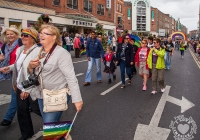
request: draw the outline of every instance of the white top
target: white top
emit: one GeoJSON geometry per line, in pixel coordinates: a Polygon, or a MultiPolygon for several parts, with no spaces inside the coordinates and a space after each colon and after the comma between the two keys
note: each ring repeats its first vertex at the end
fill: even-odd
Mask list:
{"type": "Polygon", "coordinates": [[[112,39],[113,46],[116,46],[116,40],[114,36],[112,39]]]}
{"type": "Polygon", "coordinates": [[[71,45],[70,40],[70,38],[69,37],[65,37],[66,45],[71,45]]]}
{"type": "MultiPolygon", "coordinates": [[[[21,66],[27,54],[21,53],[16,63],[17,65],[16,64],[17,68],[18,75],[21,75],[21,66]]],[[[20,76],[18,76],[17,79],[17,85],[18,89],[22,90],[23,89],[23,85],[22,87],[21,83],[19,83],[19,80],[20,76]]]]}
{"type": "Polygon", "coordinates": [[[148,49],[149,48],[153,47],[155,45],[153,44],[148,43],[147,47],[148,45],[148,49]]]}

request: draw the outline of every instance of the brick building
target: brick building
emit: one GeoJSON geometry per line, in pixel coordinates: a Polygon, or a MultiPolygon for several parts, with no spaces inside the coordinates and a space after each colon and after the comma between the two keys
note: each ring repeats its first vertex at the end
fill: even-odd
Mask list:
{"type": "Polygon", "coordinates": [[[116,26],[116,31],[120,34],[122,31],[123,33],[124,27],[124,19],[123,14],[124,4],[124,0],[116,0],[116,9],[115,13],[116,19],[115,18],[116,22],[115,20],[116,26]]]}
{"type": "Polygon", "coordinates": [[[132,3],[130,2],[124,2],[123,13],[124,19],[123,17],[124,23],[124,28],[126,31],[127,29],[130,34],[132,31],[132,13],[133,15],[131,8],[132,10],[132,3]]]}
{"type": "Polygon", "coordinates": [[[58,26],[60,30],[65,30],[77,32],[87,32],[90,30],[94,29],[96,24],[100,23],[104,25],[104,29],[108,32],[114,32],[115,28],[115,23],[114,19],[115,15],[115,5],[113,0],[18,0],[12,1],[0,0],[0,11],[1,9],[0,17],[3,22],[5,27],[10,27],[10,20],[12,23],[17,22],[18,29],[26,27],[30,24],[35,22],[39,16],[43,13],[49,14],[56,26],[58,26]],[[14,5],[20,5],[17,7],[14,5]],[[27,6],[29,8],[23,8],[27,6]]]}

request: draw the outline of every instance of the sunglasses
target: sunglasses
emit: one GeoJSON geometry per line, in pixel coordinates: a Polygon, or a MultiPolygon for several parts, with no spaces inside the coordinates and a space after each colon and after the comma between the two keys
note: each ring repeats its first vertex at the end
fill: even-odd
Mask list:
{"type": "Polygon", "coordinates": [[[27,34],[23,34],[25,33],[21,34],[21,37],[23,37],[27,38],[31,36],[32,35],[27,34]]]}
{"type": "Polygon", "coordinates": [[[142,44],[147,44],[144,42],[142,42],[142,44]]]}

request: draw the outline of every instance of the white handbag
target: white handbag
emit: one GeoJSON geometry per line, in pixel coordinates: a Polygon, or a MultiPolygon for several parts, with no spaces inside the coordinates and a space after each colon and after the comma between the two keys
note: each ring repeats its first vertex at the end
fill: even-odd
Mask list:
{"type": "Polygon", "coordinates": [[[70,94],[69,92],[70,92],[68,87],[58,90],[54,91],[49,91],[51,90],[44,89],[42,81],[42,77],[40,74],[41,83],[43,98],[43,112],[52,112],[63,111],[67,110],[68,106],[67,101],[67,93],[70,94]]]}

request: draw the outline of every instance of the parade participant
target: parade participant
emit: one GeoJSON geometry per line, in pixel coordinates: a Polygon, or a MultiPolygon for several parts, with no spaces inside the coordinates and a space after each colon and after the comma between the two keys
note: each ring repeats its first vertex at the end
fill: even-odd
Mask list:
{"type": "MultiPolygon", "coordinates": [[[[77,79],[75,75],[74,69],[70,53],[64,50],[61,46],[61,44],[59,32],[58,28],[55,27],[51,25],[42,25],[40,31],[40,41],[41,39],[42,48],[35,50],[32,54],[32,59],[29,64],[28,69],[29,72],[32,73],[35,71],[35,74],[38,75],[40,70],[41,71],[41,75],[39,76],[40,86],[37,86],[28,90],[32,98],[34,99],[38,98],[39,108],[40,106],[40,111],[42,115],[44,123],[59,122],[63,111],[48,111],[48,109],[53,109],[51,108],[46,108],[46,106],[44,106],[44,101],[48,99],[43,99],[44,96],[46,92],[57,92],[65,90],[67,86],[70,90],[70,93],[72,98],[72,102],[75,106],[77,111],[79,112],[82,108],[83,103],[78,83],[77,79]]],[[[51,97],[55,96],[56,95],[51,95],[51,97]]],[[[53,107],[55,108],[58,104],[53,107]]],[[[62,98],[65,99],[67,98],[62,98]]]]}
{"type": "Polygon", "coordinates": [[[91,85],[90,84],[92,76],[92,68],[94,64],[96,64],[97,72],[96,71],[97,82],[100,83],[102,82],[101,67],[101,57],[103,60],[104,56],[104,52],[102,44],[99,40],[99,39],[96,38],[96,33],[97,32],[93,31],[91,33],[91,38],[88,38],[86,46],[86,52],[88,60],[88,67],[85,79],[85,82],[82,84],[85,86],[91,85]]]}
{"type": "Polygon", "coordinates": [[[65,35],[66,47],[68,52],[70,52],[71,48],[71,44],[70,40],[69,35],[67,32],[65,35]]]}
{"type": "Polygon", "coordinates": [[[154,46],[153,43],[153,38],[154,37],[150,36],[148,38],[148,48],[152,48],[154,46]]]}
{"type": "Polygon", "coordinates": [[[152,89],[153,89],[151,93],[153,94],[157,93],[157,82],[158,80],[161,90],[161,92],[164,92],[165,91],[164,80],[164,70],[165,66],[164,61],[165,49],[164,49],[160,46],[161,44],[161,40],[159,38],[155,38],[157,39],[154,39],[154,46],[150,51],[148,56],[147,63],[149,68],[152,69],[152,89]]]}
{"type": "Polygon", "coordinates": [[[174,50],[174,46],[172,42],[172,39],[170,38],[168,38],[168,40],[164,45],[165,51],[166,51],[164,59],[165,59],[165,69],[170,69],[171,63],[171,56],[173,56],[174,50]]]}
{"type": "Polygon", "coordinates": [[[33,111],[34,112],[40,116],[41,116],[38,104],[38,101],[32,101],[32,100],[28,93],[26,93],[21,83],[27,79],[28,79],[27,67],[31,59],[31,52],[38,47],[36,43],[38,36],[38,32],[34,29],[32,28],[22,29],[21,37],[23,45],[19,48],[17,49],[16,56],[16,61],[14,65],[9,65],[11,66],[2,68],[2,71],[7,72],[5,73],[12,71],[13,73],[13,77],[12,81],[13,87],[16,87],[17,101],[17,117],[22,136],[21,136],[19,140],[26,140],[34,135],[33,126],[30,113],[29,110],[30,105],[33,111]]]}
{"type": "Polygon", "coordinates": [[[80,57],[80,48],[81,44],[79,34],[74,35],[76,36],[74,39],[74,45],[75,53],[75,57],[78,58],[80,57]]]}
{"type": "Polygon", "coordinates": [[[116,43],[116,38],[114,34],[112,37],[112,46],[113,52],[115,52],[117,44],[116,45],[117,41],[116,43]]]}
{"type": "MultiPolygon", "coordinates": [[[[134,38],[130,38],[129,42],[133,47],[133,62],[135,62],[135,59],[134,61],[136,53],[138,49],[138,48],[135,44],[135,39],[134,38]]],[[[132,65],[131,66],[131,74],[132,76],[136,74],[137,72],[135,65],[135,63],[132,65]]]]}
{"type": "Polygon", "coordinates": [[[185,42],[184,44],[183,40],[180,40],[180,49],[179,47],[181,54],[181,58],[185,57],[184,56],[185,46],[185,42]]]}
{"type": "Polygon", "coordinates": [[[143,86],[142,90],[144,91],[148,89],[147,88],[146,84],[148,79],[149,72],[148,63],[147,65],[147,60],[150,49],[150,48],[147,47],[148,43],[149,42],[145,39],[143,39],[141,43],[142,43],[140,48],[138,50],[135,57],[135,62],[136,64],[139,68],[139,73],[143,80],[143,86]]]}
{"type": "Polygon", "coordinates": [[[67,50],[65,37],[66,36],[66,32],[63,32],[62,35],[61,39],[62,37],[62,47],[67,50]]]}
{"type": "Polygon", "coordinates": [[[112,82],[111,77],[111,76],[113,77],[113,81],[117,80],[116,79],[116,74],[114,74],[116,68],[115,63],[115,59],[116,61],[114,53],[111,47],[107,47],[107,51],[104,57],[104,61],[105,67],[104,72],[108,74],[108,84],[110,84],[112,82]]]}
{"type": "MultiPolygon", "coordinates": [[[[16,28],[15,26],[11,26],[11,27],[6,29],[3,33],[2,35],[6,37],[5,38],[7,42],[2,48],[2,55],[1,53],[2,58],[3,58],[1,63],[0,64],[0,68],[8,66],[14,64],[16,60],[16,51],[19,46],[19,39],[20,33],[16,28]]],[[[1,123],[2,126],[9,126],[11,123],[14,117],[17,110],[17,103],[16,94],[13,88],[12,89],[11,96],[11,100],[9,108],[6,113],[2,122],[1,123]]],[[[1,71],[0,73],[0,81],[3,80],[7,79],[11,79],[12,75],[11,76],[11,72],[4,74],[1,71]]]]}
{"type": "Polygon", "coordinates": [[[120,66],[120,69],[122,85],[121,88],[124,89],[125,87],[125,68],[126,70],[126,74],[127,74],[129,79],[128,84],[131,84],[131,78],[132,80],[131,71],[131,65],[133,65],[134,64],[133,59],[134,59],[133,56],[133,46],[129,43],[129,39],[130,39],[128,35],[124,36],[122,43],[119,43],[117,47],[116,58],[116,64],[120,66]]]}

